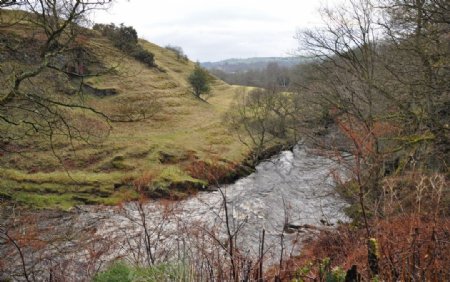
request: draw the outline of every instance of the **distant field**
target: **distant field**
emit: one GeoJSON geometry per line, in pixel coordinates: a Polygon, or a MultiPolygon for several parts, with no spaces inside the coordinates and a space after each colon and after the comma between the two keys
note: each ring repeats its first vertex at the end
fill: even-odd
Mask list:
{"type": "Polygon", "coordinates": [[[218,69],[227,73],[243,72],[251,70],[261,70],[266,68],[268,64],[272,63],[276,63],[278,66],[283,67],[291,68],[296,66],[300,64],[306,63],[311,59],[292,56],[293,57],[260,57],[240,59],[229,59],[221,61],[215,62],[205,62],[201,63],[204,68],[211,69],[218,69]]]}

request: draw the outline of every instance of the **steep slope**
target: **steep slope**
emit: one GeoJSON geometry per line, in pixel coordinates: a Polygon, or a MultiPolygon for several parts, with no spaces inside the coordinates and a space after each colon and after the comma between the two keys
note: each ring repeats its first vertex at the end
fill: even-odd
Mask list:
{"type": "MultiPolygon", "coordinates": [[[[90,30],[83,39],[83,46],[93,56],[99,60],[98,64],[115,70],[104,75],[87,78],[83,81],[83,99],[86,104],[112,117],[118,114],[133,116],[136,112],[147,111],[146,119],[135,121],[109,122],[110,130],[107,123],[97,125],[88,118],[79,121],[80,126],[95,133],[89,143],[76,141],[70,142],[60,140],[51,146],[45,137],[18,141],[21,153],[1,152],[0,167],[0,197],[36,207],[53,207],[68,208],[76,204],[89,203],[112,204],[138,197],[137,189],[153,196],[179,197],[208,184],[208,178],[202,170],[213,167],[224,170],[243,160],[246,153],[244,148],[227,130],[222,123],[223,114],[228,108],[238,87],[228,85],[217,79],[212,84],[212,97],[205,103],[192,95],[187,82],[187,77],[194,67],[193,62],[177,60],[176,53],[143,40],[139,43],[154,54],[157,68],[151,68],[137,61],[113,46],[109,40],[90,30]]],[[[0,32],[4,35],[27,36],[26,24],[21,27],[3,27],[0,32]]],[[[41,83],[50,83],[55,77],[41,83]]]]}

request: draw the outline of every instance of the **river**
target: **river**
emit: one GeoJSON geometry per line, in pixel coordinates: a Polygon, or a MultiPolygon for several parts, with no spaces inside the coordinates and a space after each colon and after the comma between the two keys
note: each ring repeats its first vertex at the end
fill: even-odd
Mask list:
{"type": "MultiPolygon", "coordinates": [[[[117,259],[127,260],[133,263],[161,262],[195,257],[201,260],[201,256],[208,256],[215,252],[224,256],[230,233],[240,253],[250,259],[257,259],[261,244],[261,233],[265,230],[264,251],[264,261],[268,264],[278,262],[281,252],[285,256],[298,254],[304,240],[316,234],[319,230],[332,228],[340,221],[348,221],[343,211],[347,204],[334,190],[333,172],[338,171],[339,165],[332,159],[309,152],[304,146],[298,145],[291,151],[284,151],[272,158],[259,164],[254,173],[214,192],[201,192],[190,198],[176,203],[165,201],[147,201],[140,204],[135,202],[125,204],[120,207],[83,206],[66,213],[45,213],[36,216],[35,224],[43,235],[46,229],[51,234],[45,236],[47,243],[36,249],[24,249],[27,267],[42,270],[37,277],[56,276],[58,272],[73,277],[64,281],[81,281],[111,261],[117,259]],[[228,215],[228,226],[225,220],[225,199],[228,215]]],[[[20,269],[21,262],[16,255],[15,263],[10,262],[10,269],[20,269]]],[[[20,281],[19,276],[13,276],[20,281]]]]}

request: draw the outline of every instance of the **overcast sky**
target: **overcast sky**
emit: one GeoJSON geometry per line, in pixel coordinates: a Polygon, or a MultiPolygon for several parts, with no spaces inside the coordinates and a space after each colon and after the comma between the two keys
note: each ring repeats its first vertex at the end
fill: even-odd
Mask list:
{"type": "Polygon", "coordinates": [[[109,11],[96,12],[93,21],[100,23],[122,23],[133,26],[137,31],[139,36],[161,46],[172,45],[181,46],[190,59],[202,61],[216,61],[231,58],[240,58],[270,56],[290,56],[297,46],[297,41],[293,38],[298,28],[310,27],[319,24],[320,20],[317,9],[326,2],[335,2],[339,0],[239,0],[161,0],[157,1],[145,0],[118,0],[109,11]]]}

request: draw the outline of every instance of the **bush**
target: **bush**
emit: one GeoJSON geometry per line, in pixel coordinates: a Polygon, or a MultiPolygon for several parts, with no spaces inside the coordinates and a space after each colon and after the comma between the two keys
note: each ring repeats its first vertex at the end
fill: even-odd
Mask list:
{"type": "Polygon", "coordinates": [[[154,54],[145,49],[138,44],[138,36],[136,30],[131,26],[126,26],[122,23],[120,26],[116,26],[113,24],[94,24],[93,29],[98,31],[104,36],[111,40],[115,47],[116,47],[134,58],[150,67],[155,67],[154,54]]]}
{"type": "Polygon", "coordinates": [[[175,53],[177,57],[177,60],[187,62],[188,60],[188,58],[186,54],[184,54],[184,52],[182,48],[178,46],[166,45],[168,46],[165,46],[166,49],[175,53]]]}
{"type": "Polygon", "coordinates": [[[200,95],[204,94],[208,94],[210,91],[210,84],[211,80],[210,76],[207,71],[200,66],[198,62],[193,71],[188,78],[188,80],[192,88],[193,92],[194,95],[198,98],[200,98],[200,95]]]}
{"type": "Polygon", "coordinates": [[[130,268],[128,266],[121,262],[117,262],[111,266],[105,271],[99,273],[94,277],[93,281],[96,282],[131,282],[133,281],[132,276],[132,272],[130,268]]]}
{"type": "Polygon", "coordinates": [[[155,66],[154,59],[154,54],[142,48],[137,48],[137,49],[133,51],[132,56],[136,59],[151,67],[153,67],[155,66]]]}

